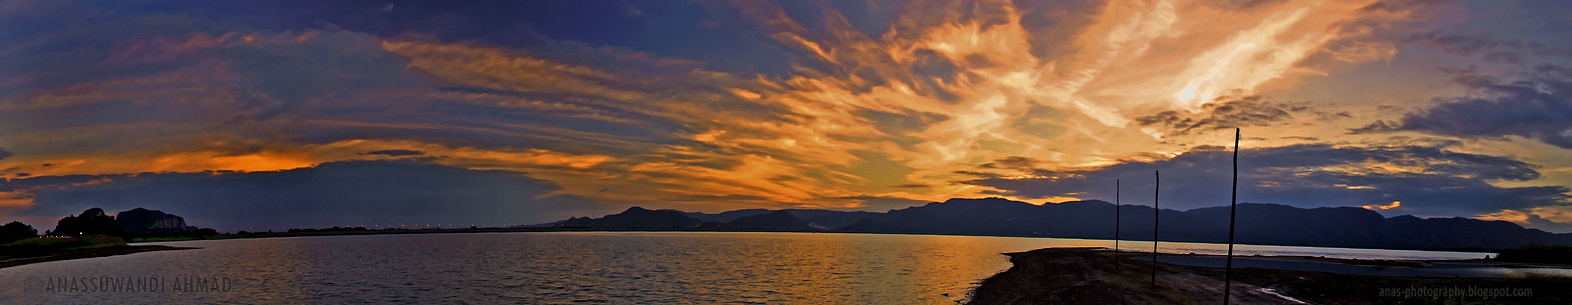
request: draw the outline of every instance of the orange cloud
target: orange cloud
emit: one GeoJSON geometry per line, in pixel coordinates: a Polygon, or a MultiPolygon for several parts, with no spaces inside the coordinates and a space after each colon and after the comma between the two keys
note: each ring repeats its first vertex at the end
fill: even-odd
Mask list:
{"type": "Polygon", "coordinates": [[[1361,206],[1362,208],[1374,210],[1385,210],[1394,209],[1400,207],[1401,203],[1398,201],[1393,201],[1392,203],[1384,205],[1369,205],[1361,206]]]}
{"type": "MultiPolygon", "coordinates": [[[[334,161],[375,158],[361,153],[378,150],[417,150],[438,163],[469,168],[520,171],[561,184],[565,194],[625,200],[693,200],[707,196],[732,196],[761,203],[856,204],[824,198],[875,196],[930,200],[988,195],[989,187],[950,183],[977,164],[1021,155],[1042,161],[1041,168],[1080,168],[1140,159],[1171,157],[1196,145],[1224,143],[1224,135],[1199,134],[1176,139],[1161,129],[1128,126],[1133,118],[1161,111],[1201,111],[1220,98],[1243,96],[1338,66],[1304,66],[1306,59],[1322,53],[1348,65],[1391,58],[1395,51],[1391,43],[1370,39],[1382,23],[1359,23],[1372,18],[1396,22],[1414,18],[1409,12],[1363,11],[1373,0],[1263,2],[1249,7],[1225,7],[1202,1],[1109,2],[1084,21],[1048,31],[1023,22],[1028,13],[1006,1],[901,10],[886,34],[873,38],[832,13],[820,33],[808,29],[777,5],[751,2],[732,5],[762,36],[811,60],[786,75],[742,75],[706,70],[700,65],[601,48],[585,48],[586,56],[611,56],[669,69],[656,74],[604,69],[499,47],[403,39],[384,40],[346,32],[237,33],[139,41],[114,59],[127,62],[176,60],[205,49],[318,42],[332,38],[362,42],[351,47],[378,48],[374,54],[400,57],[399,65],[456,91],[417,86],[368,90],[326,89],[334,92],[291,101],[299,114],[271,120],[243,120],[276,101],[263,93],[229,89],[246,79],[222,60],[205,61],[178,72],[62,88],[0,105],[7,112],[56,109],[127,97],[140,102],[172,97],[198,118],[183,122],[122,124],[69,130],[36,130],[0,143],[7,147],[92,147],[83,143],[127,137],[145,141],[105,149],[15,156],[2,163],[36,175],[215,170],[264,171],[304,167],[334,161]],[[536,122],[489,114],[506,111],[655,132],[638,136],[619,135],[589,127],[536,122]],[[439,111],[418,112],[439,106],[477,106],[479,115],[449,118],[439,111]],[[338,130],[333,139],[304,142],[291,134],[338,130]],[[495,138],[484,144],[440,136],[448,133],[495,138]],[[380,109],[393,114],[359,114],[356,107],[380,109]],[[151,135],[176,134],[180,139],[145,140],[151,135]],[[926,188],[897,188],[913,184],[930,185],[926,188]],[[319,116],[311,111],[348,114],[319,116]]],[[[1300,127],[1273,127],[1260,133],[1298,134],[1300,127]]],[[[1373,170],[1400,172],[1414,169],[1383,165],[1373,170]]],[[[1246,142],[1267,147],[1272,141],[1246,142]]]]}
{"type": "MultiPolygon", "coordinates": [[[[1389,44],[1347,40],[1368,37],[1369,30],[1350,30],[1349,24],[1371,18],[1403,20],[1406,13],[1375,16],[1361,9],[1375,1],[1282,1],[1234,9],[1192,1],[1111,2],[1074,33],[1066,53],[1049,54],[1033,51],[1037,33],[1021,23],[1023,13],[1008,3],[987,3],[989,16],[970,19],[944,11],[908,10],[889,35],[869,37],[833,15],[821,33],[813,33],[774,4],[736,3],[734,9],[758,22],[754,30],[822,64],[785,76],[748,78],[700,69],[659,77],[613,72],[499,48],[405,40],[382,42],[384,50],[410,58],[408,65],[451,83],[502,91],[561,94],[570,102],[523,99],[487,93],[443,94],[473,102],[558,112],[615,124],[641,124],[624,115],[629,112],[679,122],[689,128],[675,137],[704,144],[659,144],[644,150],[648,153],[605,164],[628,172],[623,181],[590,183],[679,197],[707,193],[803,202],[826,197],[868,195],[937,200],[952,196],[979,196],[989,188],[947,183],[959,177],[953,172],[1005,156],[1029,156],[1049,162],[1045,168],[1107,165],[1133,155],[1172,156],[1187,149],[1165,141],[1162,130],[1125,128],[1134,116],[1165,110],[1197,111],[1220,97],[1247,95],[1273,81],[1297,77],[1297,65],[1316,53],[1332,53],[1350,63],[1391,55],[1389,44]],[[887,187],[868,185],[889,174],[852,169],[876,161],[876,156],[908,170],[899,179],[935,188],[868,191],[887,187]],[[913,121],[922,113],[943,118],[895,128],[878,128],[867,114],[873,110],[913,121]],[[940,61],[953,67],[935,74],[911,68],[940,61]],[[1035,112],[1055,113],[1054,119],[1026,115],[1035,112]],[[635,181],[661,187],[632,187],[635,181]]],[[[516,127],[534,132],[616,142],[614,137],[522,124],[516,127]]],[[[1187,144],[1207,143],[1212,135],[1198,135],[1187,144]]],[[[608,196],[596,188],[589,196],[608,196]]]]}
{"type": "Polygon", "coordinates": [[[1560,223],[1572,223],[1572,211],[1569,211],[1567,207],[1561,206],[1554,207],[1537,207],[1520,210],[1502,210],[1497,212],[1478,215],[1474,216],[1474,218],[1486,220],[1496,220],[1507,221],[1534,228],[1535,224],[1530,222],[1530,216],[1536,216],[1545,220],[1560,223]]]}
{"type": "Polygon", "coordinates": [[[86,174],[91,175],[150,172],[249,171],[270,171],[308,167],[322,162],[306,154],[278,151],[263,151],[247,153],[238,153],[202,150],[197,151],[156,154],[103,155],[72,157],[58,159],[48,158],[33,158],[23,157],[11,163],[18,167],[20,171],[36,176],[86,174]]]}
{"type": "Polygon", "coordinates": [[[0,215],[4,215],[34,206],[33,197],[30,193],[23,191],[10,191],[6,192],[0,192],[0,215]]]}

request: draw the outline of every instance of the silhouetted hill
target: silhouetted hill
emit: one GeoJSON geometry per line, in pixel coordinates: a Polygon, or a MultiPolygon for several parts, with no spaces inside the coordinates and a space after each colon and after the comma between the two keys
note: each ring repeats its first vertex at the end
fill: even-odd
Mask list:
{"type": "Polygon", "coordinates": [[[894,233],[958,234],[967,235],[1033,235],[1036,226],[1027,222],[1045,218],[1039,215],[1032,215],[1042,212],[1036,206],[1027,203],[995,198],[986,199],[951,199],[941,203],[934,203],[902,209],[890,210],[883,218],[867,218],[840,229],[844,231],[894,233]]]}
{"type": "MultiPolygon", "coordinates": [[[[800,209],[774,211],[758,209],[731,211],[717,214],[685,213],[674,210],[651,211],[637,207],[599,219],[575,218],[551,224],[560,226],[627,227],[634,225],[676,227],[693,227],[703,224],[705,229],[735,229],[800,226],[843,232],[938,234],[1001,236],[1031,236],[1108,239],[1114,237],[1114,205],[1100,200],[1073,201],[1038,205],[998,198],[954,199],[879,213],[800,209]],[[732,218],[729,222],[705,221],[688,215],[695,214],[713,219],[732,218]]],[[[1388,218],[1368,209],[1348,207],[1299,208],[1281,204],[1241,203],[1238,207],[1236,242],[1247,244],[1400,249],[1501,249],[1530,244],[1553,245],[1572,245],[1572,234],[1554,234],[1503,221],[1489,221],[1466,218],[1420,218],[1406,215],[1388,218]]],[[[1165,241],[1222,243],[1227,241],[1229,208],[1225,206],[1182,210],[1162,209],[1160,238],[1165,241]]],[[[1153,209],[1147,206],[1125,205],[1118,208],[1122,214],[1120,237],[1129,240],[1152,240],[1153,209]]]]}
{"type": "Polygon", "coordinates": [[[709,222],[714,222],[725,223],[730,222],[739,218],[770,213],[772,210],[762,209],[748,209],[728,211],[716,214],[710,214],[699,212],[685,212],[667,209],[661,211],[675,211],[683,214],[687,216],[709,222]]]}
{"type": "Polygon", "coordinates": [[[193,231],[199,229],[194,226],[188,226],[185,222],[183,218],[172,214],[167,214],[157,210],[149,210],[139,207],[134,209],[117,213],[115,218],[124,232],[135,233],[177,232],[193,231]]]}
{"type": "MultiPolygon", "coordinates": [[[[1251,244],[1373,248],[1438,249],[1490,248],[1499,249],[1528,244],[1572,245],[1572,234],[1555,234],[1527,228],[1505,221],[1489,221],[1465,218],[1437,218],[1423,219],[1411,216],[1384,218],[1378,213],[1361,208],[1335,207],[1306,209],[1277,204],[1241,203],[1238,207],[1235,242],[1251,244]]],[[[1046,204],[1038,206],[996,198],[984,199],[962,199],[891,211],[887,214],[893,218],[863,220],[841,230],[859,232],[1030,236],[1088,238],[1113,238],[1114,211],[1111,203],[1096,200],[1046,204]]],[[[1209,207],[1182,211],[1162,209],[1160,238],[1165,241],[1222,243],[1227,241],[1229,207],[1209,207]]],[[[1122,216],[1120,237],[1124,239],[1152,240],[1153,209],[1146,206],[1120,206],[1122,216]]]]}
{"type": "Polygon", "coordinates": [[[712,214],[697,212],[684,212],[673,210],[682,213],[687,216],[702,220],[707,222],[728,223],[743,217],[761,215],[779,211],[785,211],[796,217],[808,222],[810,227],[820,229],[835,229],[849,225],[863,218],[883,216],[883,213],[860,211],[839,211],[816,209],[791,209],[779,210],[757,209],[744,209],[712,214]]]}
{"type": "Polygon", "coordinates": [[[573,227],[611,228],[692,228],[697,227],[705,221],[690,217],[681,212],[673,210],[651,210],[636,206],[629,208],[622,213],[609,215],[596,219],[586,217],[580,218],[574,218],[550,224],[551,225],[573,227]]]}
{"type": "Polygon", "coordinates": [[[815,228],[830,230],[841,228],[856,222],[864,218],[872,217],[877,219],[883,217],[884,213],[860,211],[838,211],[814,209],[788,209],[783,211],[789,212],[793,215],[806,221],[815,228]]]}
{"type": "Polygon", "coordinates": [[[1467,218],[1432,218],[1424,219],[1405,215],[1386,219],[1385,227],[1388,238],[1383,242],[1398,247],[1414,248],[1432,245],[1445,245],[1441,247],[1480,247],[1500,249],[1532,244],[1572,246],[1572,234],[1556,234],[1534,229],[1526,229],[1516,224],[1504,221],[1490,221],[1467,218]]]}
{"type": "Polygon", "coordinates": [[[800,230],[814,229],[809,223],[795,216],[790,212],[782,210],[764,214],[742,217],[727,223],[729,225],[740,228],[759,229],[800,230]]]}

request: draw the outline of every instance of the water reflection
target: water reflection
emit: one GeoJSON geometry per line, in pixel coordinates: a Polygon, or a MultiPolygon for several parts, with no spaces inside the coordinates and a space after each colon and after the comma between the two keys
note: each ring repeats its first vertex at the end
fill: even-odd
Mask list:
{"type": "MultiPolygon", "coordinates": [[[[1113,246],[1109,240],[912,235],[702,232],[555,232],[543,233],[440,234],[308,237],[163,243],[168,245],[204,247],[199,250],[170,251],[36,264],[0,269],[0,282],[33,283],[52,277],[146,276],[168,277],[191,276],[231,278],[237,282],[232,291],[203,293],[45,293],[22,284],[0,287],[0,303],[376,303],[391,302],[562,303],[585,302],[640,303],[858,303],[951,304],[963,298],[976,282],[1011,266],[1001,253],[1049,247],[1113,246]]],[[[1370,258],[1476,258],[1486,254],[1260,246],[1239,246],[1238,254],[1290,254],[1370,258]]],[[[1164,243],[1164,252],[1222,253],[1225,245],[1164,243]]],[[[1127,250],[1149,250],[1150,243],[1122,242],[1127,250]]]]}
{"type": "MultiPolygon", "coordinates": [[[[1236,244],[1233,253],[1238,256],[1265,255],[1283,256],[1287,255],[1304,256],[1320,256],[1330,258],[1363,259],[1441,260],[1480,259],[1495,253],[1468,252],[1392,250],[1344,248],[1252,245],[1236,244]]],[[[1190,253],[1201,254],[1222,255],[1227,253],[1227,244],[1161,242],[1159,246],[1159,252],[1183,254],[1190,253]]],[[[1125,251],[1151,252],[1151,241],[1120,241],[1119,248],[1125,251]]],[[[1112,241],[1097,240],[1094,244],[1098,246],[1112,248],[1112,241]]]]}

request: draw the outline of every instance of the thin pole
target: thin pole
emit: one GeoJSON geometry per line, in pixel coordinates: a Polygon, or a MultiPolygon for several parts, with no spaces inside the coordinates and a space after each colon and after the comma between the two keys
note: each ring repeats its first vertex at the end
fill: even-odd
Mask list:
{"type": "Polygon", "coordinates": [[[1160,191],[1160,171],[1154,171],[1154,225],[1152,271],[1151,282],[1151,286],[1155,288],[1156,287],[1155,280],[1156,282],[1158,264],[1157,260],[1158,244],[1158,229],[1160,214],[1160,206],[1158,198],[1160,191]]]}
{"type": "Polygon", "coordinates": [[[1119,258],[1120,254],[1119,243],[1120,215],[1120,181],[1116,178],[1116,201],[1115,208],[1116,214],[1115,235],[1114,260],[1116,268],[1116,273],[1118,273],[1120,266],[1119,258]]]}
{"type": "Polygon", "coordinates": [[[1237,196],[1238,174],[1238,152],[1240,136],[1240,129],[1236,127],[1236,135],[1234,152],[1233,157],[1233,180],[1232,187],[1228,250],[1227,261],[1225,269],[1225,274],[1224,305],[1229,305],[1231,285],[1231,267],[1233,250],[1235,238],[1235,223],[1237,212],[1237,196]]]}

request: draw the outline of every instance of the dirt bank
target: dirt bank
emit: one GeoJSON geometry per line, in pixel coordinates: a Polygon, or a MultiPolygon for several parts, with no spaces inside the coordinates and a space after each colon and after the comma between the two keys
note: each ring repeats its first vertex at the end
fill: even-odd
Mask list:
{"type": "Polygon", "coordinates": [[[191,249],[199,249],[191,247],[176,247],[160,245],[125,245],[123,246],[114,246],[70,251],[36,256],[16,258],[12,258],[0,260],[0,268],[4,268],[28,264],[43,262],[119,255],[152,251],[178,250],[191,249]]]}
{"type": "MultiPolygon", "coordinates": [[[[983,281],[973,293],[970,304],[1221,304],[1223,269],[1159,264],[1156,288],[1151,285],[1151,263],[1134,259],[1151,254],[1123,253],[1116,270],[1113,252],[1092,248],[1049,248],[1008,254],[1013,267],[983,281]]],[[[1254,268],[1236,268],[1233,273],[1232,304],[1402,304],[1572,304],[1572,278],[1532,278],[1508,279],[1391,277],[1350,275],[1308,271],[1292,271],[1254,268]]]]}

